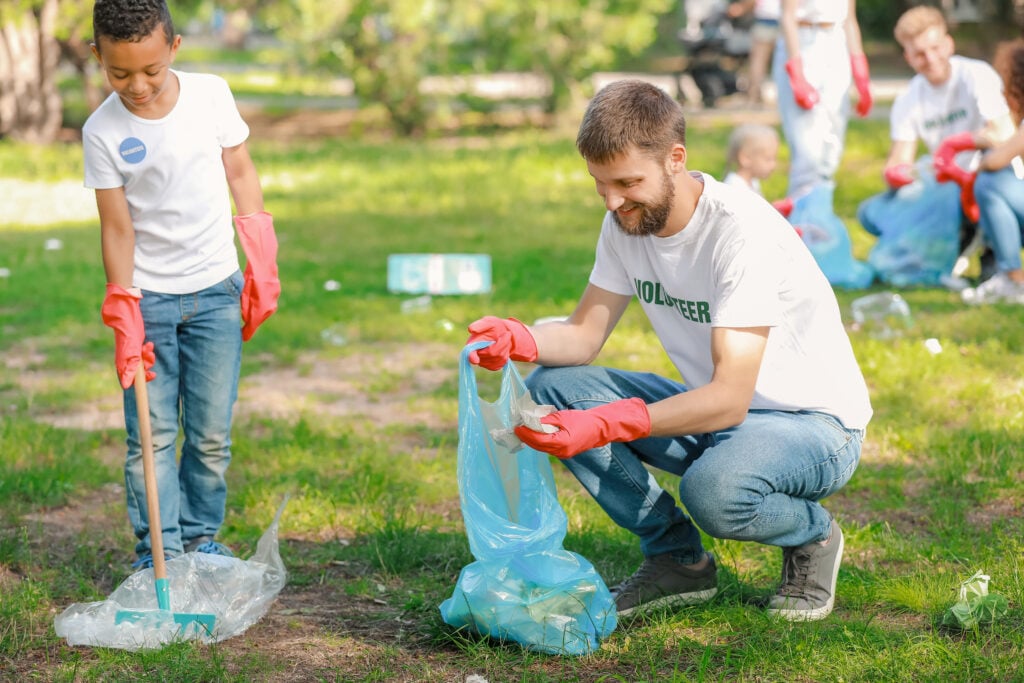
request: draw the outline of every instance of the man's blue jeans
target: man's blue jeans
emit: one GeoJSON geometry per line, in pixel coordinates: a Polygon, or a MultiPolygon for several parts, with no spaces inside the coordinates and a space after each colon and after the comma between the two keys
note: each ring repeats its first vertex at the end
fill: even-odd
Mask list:
{"type": "MultiPolygon", "coordinates": [[[[230,433],[233,408],[237,395],[241,355],[240,300],[243,278],[237,270],[230,278],[199,292],[183,295],[163,294],[144,290],[141,305],[147,340],[154,342],[156,376],[148,385],[157,481],[164,548],[170,556],[183,553],[183,542],[202,536],[214,536],[223,522],[226,498],[225,473],[230,461],[230,433]],[[184,433],[180,461],[176,460],[179,424],[184,433]]],[[[124,393],[124,409],[128,439],[125,473],[128,517],[139,540],[135,550],[140,557],[150,553],[149,526],[134,387],[124,393]]]]}
{"type": "MultiPolygon", "coordinates": [[[[718,432],[671,438],[647,438],[628,443],[613,443],[562,461],[615,522],[639,537],[645,557],[668,553],[687,564],[699,562],[704,552],[697,526],[714,538],[754,541],[786,548],[828,538],[831,517],[818,501],[840,489],[851,477],[859,461],[864,431],[845,428],[837,419],[824,413],[752,410],[741,425],[718,432]],[[679,495],[688,517],[669,493],[662,489],[644,464],[681,476],[679,495]]],[[[686,386],[654,374],[628,372],[593,366],[537,369],[525,380],[535,401],[562,409],[586,409],[624,398],[639,397],[649,404],[686,391],[686,386]]]]}
{"type": "Polygon", "coordinates": [[[977,175],[974,188],[975,197],[980,210],[980,226],[995,255],[998,271],[1003,272],[1022,269],[1021,251],[1024,238],[1024,180],[1017,178],[1011,165],[998,171],[992,172],[982,172],[977,175]]]}

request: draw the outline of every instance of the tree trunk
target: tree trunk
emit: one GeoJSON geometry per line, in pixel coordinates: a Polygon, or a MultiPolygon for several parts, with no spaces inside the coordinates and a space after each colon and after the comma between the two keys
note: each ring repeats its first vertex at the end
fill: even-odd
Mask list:
{"type": "Polygon", "coordinates": [[[20,18],[0,27],[0,138],[8,137],[33,143],[48,143],[55,140],[60,131],[62,120],[62,102],[55,78],[60,56],[59,46],[54,36],[58,0],[44,0],[20,18]]]}

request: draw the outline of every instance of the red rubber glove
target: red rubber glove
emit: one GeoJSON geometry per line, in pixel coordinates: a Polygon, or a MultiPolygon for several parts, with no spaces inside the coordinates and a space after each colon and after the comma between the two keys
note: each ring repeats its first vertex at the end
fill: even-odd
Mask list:
{"type": "Polygon", "coordinates": [[[972,132],[964,132],[949,136],[940,143],[933,156],[933,166],[936,172],[936,179],[940,182],[954,181],[963,186],[970,174],[956,164],[955,159],[957,154],[962,151],[977,149],[972,132]]]}
{"type": "Polygon", "coordinates": [[[790,216],[795,204],[794,200],[790,197],[785,197],[785,198],[773,201],[772,206],[782,215],[787,218],[790,216]]]}
{"type": "Polygon", "coordinates": [[[967,178],[960,183],[961,189],[960,199],[962,208],[967,218],[973,223],[977,223],[980,218],[980,208],[976,200],[974,193],[974,185],[976,177],[976,173],[969,173],[967,178]]]}
{"type": "Polygon", "coordinates": [[[856,111],[860,117],[866,117],[870,111],[873,103],[873,99],[870,90],[870,80],[869,69],[866,54],[860,53],[851,55],[851,66],[853,81],[859,97],[856,107],[856,111]]]}
{"type": "Polygon", "coordinates": [[[905,186],[914,182],[912,171],[913,168],[911,164],[899,164],[885,168],[883,176],[889,187],[895,190],[905,186]]]}
{"type": "Polygon", "coordinates": [[[815,88],[807,81],[804,75],[802,65],[802,61],[800,57],[794,57],[785,63],[785,69],[789,77],[790,85],[796,102],[802,109],[810,109],[819,102],[819,95],[815,88]]]}
{"type": "Polygon", "coordinates": [[[469,362],[493,371],[502,369],[509,360],[531,362],[536,360],[538,354],[535,340],[525,325],[520,321],[514,318],[501,319],[494,316],[487,316],[474,322],[467,327],[470,335],[466,345],[481,341],[493,341],[492,345],[470,352],[468,358],[469,362]]]}
{"type": "Polygon", "coordinates": [[[264,211],[244,216],[234,216],[234,223],[247,261],[244,273],[244,284],[241,296],[241,310],[244,323],[242,333],[243,341],[248,341],[255,333],[258,327],[277,310],[281,288],[276,260],[278,249],[278,244],[271,214],[264,211]]]}
{"type": "Polygon", "coordinates": [[[559,431],[550,434],[534,431],[525,426],[516,427],[514,431],[521,441],[534,449],[554,455],[560,458],[570,458],[586,450],[603,446],[611,442],[628,442],[649,436],[651,432],[651,419],[646,405],[640,397],[616,401],[586,410],[563,410],[552,413],[540,419],[542,424],[550,424],[559,427],[559,431]]]}
{"type": "Polygon", "coordinates": [[[144,343],[145,336],[144,325],[139,304],[142,294],[131,292],[116,284],[108,283],[106,287],[106,294],[101,310],[103,322],[114,330],[115,340],[115,366],[122,388],[127,389],[133,385],[139,363],[143,361],[146,372],[146,380],[151,381],[157,375],[149,369],[156,363],[153,342],[144,343]]]}

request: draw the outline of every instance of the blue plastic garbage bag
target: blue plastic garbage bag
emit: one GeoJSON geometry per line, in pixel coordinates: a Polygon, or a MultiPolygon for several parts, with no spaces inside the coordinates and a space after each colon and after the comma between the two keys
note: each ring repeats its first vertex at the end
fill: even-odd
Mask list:
{"type": "Polygon", "coordinates": [[[486,346],[487,342],[466,346],[460,357],[458,478],[462,513],[471,551],[476,560],[462,569],[452,596],[439,605],[442,618],[447,624],[503,640],[513,640],[532,650],[556,654],[582,655],[594,651],[615,628],[617,620],[614,602],[603,580],[588,560],[562,548],[568,520],[558,501],[549,456],[517,443],[510,445],[505,437],[496,441],[491,430],[507,431],[518,424],[516,402],[527,390],[513,363],[505,365],[499,399],[493,404],[480,400],[468,352],[486,346]]]}
{"type": "Polygon", "coordinates": [[[796,200],[788,220],[801,231],[802,238],[829,282],[834,286],[851,289],[867,288],[873,281],[875,274],[871,266],[854,258],[852,254],[852,245],[845,225],[833,210],[834,183],[819,183],[807,194],[796,200]]]}
{"type": "Polygon", "coordinates": [[[895,191],[890,190],[864,200],[858,208],[858,219],[865,229],[879,238],[868,256],[868,261],[876,270],[881,281],[897,287],[943,285],[955,266],[959,253],[961,215],[959,186],[952,182],[938,183],[930,169],[919,163],[917,167],[918,180],[895,191]]]}

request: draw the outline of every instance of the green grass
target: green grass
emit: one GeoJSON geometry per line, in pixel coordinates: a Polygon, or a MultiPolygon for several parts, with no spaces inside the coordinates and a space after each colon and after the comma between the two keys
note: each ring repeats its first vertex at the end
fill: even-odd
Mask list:
{"type": "MultiPolygon", "coordinates": [[[[485,139],[367,142],[328,140],[284,146],[257,140],[251,143],[280,238],[281,309],[245,347],[243,385],[271,372],[310,394],[310,403],[275,416],[242,412],[236,423],[224,541],[248,554],[285,494],[291,494],[280,535],[290,583],[270,615],[243,635],[215,646],[181,645],[148,654],[68,647],[52,633],[52,616],[73,602],[103,599],[128,575],[133,542],[119,493],[122,430],[85,419],[63,427],[50,426],[91,407],[116,413],[120,401],[111,366],[110,332],[98,320],[104,282],[95,220],[37,228],[6,221],[0,229],[0,263],[12,276],[0,279],[0,586],[0,671],[35,680],[248,680],[450,681],[475,673],[494,681],[1007,681],[1024,679],[1022,531],[1024,312],[1020,307],[965,308],[951,292],[921,289],[905,291],[915,322],[903,337],[882,341],[854,331],[851,338],[869,383],[876,413],[859,470],[849,485],[827,503],[846,531],[847,547],[834,616],[815,624],[772,623],[753,603],[773,590],[781,561],[777,550],[752,544],[706,539],[722,565],[720,597],[708,604],[623,624],[591,657],[543,656],[451,631],[436,610],[471,557],[464,537],[456,487],[456,360],[468,322],[486,313],[531,319],[569,313],[588,277],[602,206],[569,137],[523,132],[485,139]],[[386,292],[386,257],[390,252],[486,252],[493,257],[494,291],[480,296],[436,297],[425,312],[402,314],[403,296],[386,292]],[[1010,599],[1010,612],[993,625],[962,633],[939,629],[938,618],[954,600],[959,583],[981,568],[993,577],[990,589],[1010,599]],[[92,516],[60,526],[63,505],[92,516]],[[922,342],[934,336],[944,349],[933,356],[922,342]],[[59,252],[41,248],[48,237],[64,241],[59,252]],[[374,407],[392,412],[390,422],[369,413],[374,407]],[[342,283],[338,292],[323,289],[329,278],[342,283]],[[332,389],[316,388],[325,377],[338,382],[332,389]]],[[[636,543],[607,519],[561,468],[555,468],[570,527],[565,546],[588,557],[611,585],[629,574],[640,560],[636,543]]],[[[865,257],[872,241],[853,219],[858,201],[879,190],[879,173],[888,143],[885,122],[852,122],[835,208],[848,223],[858,257],[865,257]]],[[[81,157],[77,146],[30,148],[2,143],[0,176],[45,181],[80,177],[81,157]]],[[[602,363],[673,374],[642,314],[631,308],[602,353],[602,363]]],[[[721,172],[728,126],[696,123],[690,128],[690,167],[721,172]]],[[[782,195],[783,169],[764,186],[769,198],[782,195]]],[[[844,312],[861,292],[838,291],[844,312]]],[[[479,377],[483,395],[496,389],[494,376],[479,377]]]]}

